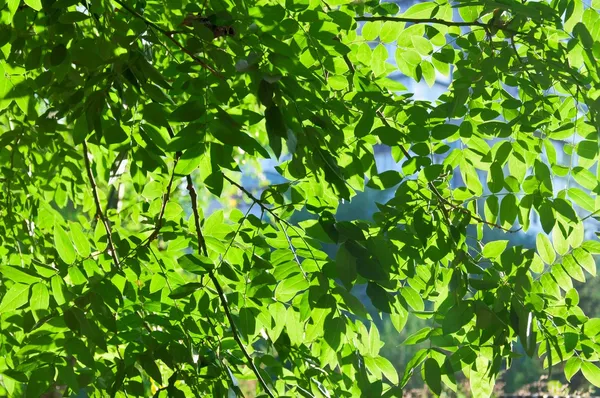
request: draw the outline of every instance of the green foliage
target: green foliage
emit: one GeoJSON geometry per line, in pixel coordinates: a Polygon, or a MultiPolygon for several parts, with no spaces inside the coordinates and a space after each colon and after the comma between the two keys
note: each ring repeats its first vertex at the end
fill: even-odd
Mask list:
{"type": "Polygon", "coordinates": [[[590,7],[582,1],[421,2],[401,12],[396,4],[373,1],[260,0],[191,2],[11,0],[0,3],[0,165],[2,169],[0,233],[0,383],[9,396],[37,397],[50,390],[73,396],[83,390],[90,396],[399,396],[412,378],[421,376],[433,394],[457,389],[457,379],[468,377],[473,397],[490,397],[498,374],[522,353],[539,359],[549,372],[562,362],[567,379],[579,372],[595,386],[600,386],[598,338],[600,322],[583,314],[573,282],[595,275],[600,244],[584,233],[599,210],[598,122],[600,22],[595,0],[590,7]],[[389,317],[398,334],[413,317],[426,323],[402,340],[405,347],[423,343],[401,371],[387,356],[376,325],[380,316],[389,317]],[[395,192],[378,206],[372,222],[336,219],[336,209],[366,187],[395,192]],[[283,182],[255,194],[239,181],[242,166],[273,158],[283,182]],[[417,100],[389,75],[395,71],[432,86],[438,74],[453,76],[449,89],[436,102],[417,100]],[[373,150],[377,145],[387,146],[398,165],[397,170],[378,170],[373,150]],[[519,230],[536,232],[536,249],[526,249],[514,236],[519,230]],[[502,236],[482,245],[489,230],[501,231],[502,236]],[[296,225],[290,221],[301,211],[312,217],[296,225]],[[249,205],[246,214],[234,207],[240,197],[249,205]],[[222,199],[223,209],[208,207],[213,199],[222,199]]]}

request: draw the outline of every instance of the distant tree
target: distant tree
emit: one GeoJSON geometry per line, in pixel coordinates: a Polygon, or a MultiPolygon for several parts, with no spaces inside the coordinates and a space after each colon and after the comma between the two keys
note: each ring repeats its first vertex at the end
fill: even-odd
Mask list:
{"type": "Polygon", "coordinates": [[[421,2],[403,11],[390,2],[337,0],[238,1],[0,0],[0,193],[0,384],[8,396],[257,396],[398,397],[411,378],[420,373],[434,395],[457,387],[457,374],[467,377],[473,397],[489,397],[498,373],[523,351],[549,368],[562,362],[567,380],[578,372],[600,387],[599,346],[600,319],[587,318],[572,283],[596,273],[593,254],[600,254],[600,242],[584,239],[584,221],[600,211],[598,165],[600,15],[581,0],[421,2]],[[401,332],[410,316],[423,319],[426,326],[406,337],[404,345],[422,344],[399,375],[383,349],[377,326],[352,287],[361,286],[373,307],[401,332]],[[376,189],[395,188],[393,197],[378,206],[372,221],[334,217],[340,201],[348,202],[367,186],[376,189]],[[447,75],[453,70],[450,89],[435,102],[414,100],[401,84],[387,77],[395,71],[432,85],[438,74],[447,75]],[[240,183],[240,166],[274,158],[283,182],[256,193],[240,183]],[[505,237],[528,228],[534,211],[542,224],[533,250],[505,237]],[[376,169],[373,147],[387,145],[400,169],[383,171],[376,169]],[[231,198],[232,193],[250,203],[245,215],[225,199],[221,210],[210,211],[210,200],[231,198]],[[313,217],[297,224],[289,221],[301,210],[313,217]],[[485,231],[492,229],[503,234],[482,245],[485,231]],[[335,257],[326,255],[322,245],[336,245],[335,257]],[[566,178],[567,189],[556,189],[555,178],[566,178]],[[387,49],[396,45],[394,65],[387,49]],[[564,148],[566,157],[557,157],[556,147],[564,148]]]}

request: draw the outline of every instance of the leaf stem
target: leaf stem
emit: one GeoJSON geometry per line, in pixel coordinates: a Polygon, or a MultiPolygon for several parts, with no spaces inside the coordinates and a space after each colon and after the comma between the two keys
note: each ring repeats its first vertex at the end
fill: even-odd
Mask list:
{"type": "Polygon", "coordinates": [[[83,156],[88,177],[90,181],[91,187],[96,208],[96,218],[100,218],[104,226],[107,235],[108,247],[116,269],[120,269],[121,267],[113,241],[111,229],[107,219],[102,210],[102,205],[101,207],[97,186],[93,175],[89,158],[88,149],[85,139],[83,142],[83,156]]]}
{"type": "MultiPolygon", "coordinates": [[[[270,398],[275,398],[275,396],[266,383],[241,340],[233,318],[225,295],[221,285],[212,270],[208,274],[217,291],[219,298],[229,324],[231,328],[233,337],[246,359],[248,364],[255,375],[259,383],[270,398]]],[[[197,203],[197,194],[190,174],[186,177],[187,183],[187,188],[189,192],[196,229],[199,253],[206,256],[208,255],[205,240],[200,227],[200,220],[197,203]]]]}
{"type": "Polygon", "coordinates": [[[158,237],[158,235],[162,226],[163,221],[164,213],[166,209],[166,206],[169,200],[174,178],[175,173],[175,169],[182,154],[182,152],[178,151],[175,156],[174,161],[173,170],[171,174],[170,179],[166,191],[163,195],[163,198],[157,222],[155,228],[154,232],[152,234],[148,239],[148,244],[158,237]]]}

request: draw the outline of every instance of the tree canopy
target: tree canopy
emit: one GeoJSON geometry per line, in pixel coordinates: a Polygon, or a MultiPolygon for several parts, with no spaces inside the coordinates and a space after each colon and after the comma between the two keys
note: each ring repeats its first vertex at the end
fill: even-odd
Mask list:
{"type": "Polygon", "coordinates": [[[598,115],[600,108],[600,2],[576,0],[422,1],[408,8],[375,0],[136,0],[0,0],[0,214],[0,384],[9,396],[76,395],[83,389],[88,396],[223,396],[399,397],[410,378],[422,377],[433,394],[456,388],[457,380],[468,378],[473,397],[490,397],[497,375],[519,355],[536,356],[550,370],[561,365],[568,380],[577,372],[600,387],[600,318],[588,318],[578,306],[579,296],[572,284],[596,273],[594,254],[600,254],[590,223],[600,210],[598,115]],[[422,319],[429,325],[408,337],[403,345],[427,342],[402,370],[386,359],[376,322],[385,317],[401,332],[410,316],[422,319]],[[394,191],[370,220],[337,221],[336,208],[366,188],[394,191]],[[451,84],[436,101],[419,100],[391,75],[395,73],[433,85],[439,76],[451,76],[451,84]],[[240,170],[256,167],[265,159],[275,161],[283,182],[255,190],[242,183],[240,170]],[[399,169],[378,170],[373,153],[378,146],[390,151],[399,169]],[[539,220],[535,249],[522,247],[514,236],[528,231],[532,220],[539,220]],[[208,204],[234,194],[250,205],[246,214],[225,200],[216,212],[208,204]],[[503,238],[481,243],[491,230],[500,231],[503,238]],[[291,222],[299,211],[310,215],[304,222],[291,222]],[[370,303],[361,302],[356,291],[365,291],[370,303]],[[327,255],[325,247],[335,247],[335,256],[327,255]]]}

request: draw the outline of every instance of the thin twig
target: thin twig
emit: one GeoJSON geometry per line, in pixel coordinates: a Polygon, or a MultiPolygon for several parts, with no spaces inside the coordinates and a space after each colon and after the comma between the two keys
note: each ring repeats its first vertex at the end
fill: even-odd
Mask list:
{"type": "Polygon", "coordinates": [[[238,183],[226,175],[227,174],[222,173],[223,176],[225,180],[226,180],[231,184],[235,186],[239,189],[250,199],[255,203],[261,207],[261,209],[267,212],[277,219],[279,219],[279,216],[270,208],[263,204],[261,200],[257,199],[254,195],[238,183]]]}
{"type": "Polygon", "coordinates": [[[83,142],[83,152],[85,165],[88,176],[91,186],[94,200],[96,208],[96,212],[95,217],[101,220],[105,228],[107,236],[108,247],[116,269],[120,269],[120,264],[114,244],[111,229],[109,224],[102,210],[102,206],[101,205],[97,187],[92,171],[90,161],[88,155],[88,149],[85,139],[83,142]]]}
{"type": "Polygon", "coordinates": [[[179,151],[175,154],[173,169],[170,178],[166,191],[163,195],[163,198],[157,221],[154,232],[152,234],[148,239],[148,244],[158,237],[163,221],[164,213],[169,200],[172,187],[174,179],[175,171],[177,164],[183,152],[179,151]]]}
{"type": "Polygon", "coordinates": [[[187,185],[187,189],[191,200],[191,204],[194,217],[195,224],[198,244],[198,250],[201,255],[208,256],[207,248],[204,237],[201,230],[200,223],[200,217],[198,212],[197,197],[197,193],[195,189],[191,175],[186,176],[187,185]]]}
{"type": "Polygon", "coordinates": [[[417,18],[395,17],[387,16],[359,16],[354,18],[357,21],[386,21],[401,22],[418,24],[429,23],[439,24],[451,27],[453,26],[460,27],[480,27],[486,29],[488,28],[488,24],[482,22],[476,21],[467,22],[451,21],[435,18],[427,18],[425,19],[417,18]]]}
{"type": "Polygon", "coordinates": [[[113,0],[132,15],[146,23],[150,27],[158,31],[170,40],[174,44],[196,62],[216,76],[222,78],[221,74],[216,70],[198,57],[185,47],[177,40],[173,36],[173,32],[165,29],[161,27],[155,23],[147,19],[136,11],[131,8],[122,1],[120,0],[113,0]]]}
{"type": "MultiPolygon", "coordinates": [[[[233,245],[237,236],[238,236],[240,231],[243,226],[243,221],[245,221],[250,213],[254,205],[254,203],[252,203],[249,207],[244,215],[244,216],[240,221],[238,227],[235,232],[228,245],[224,252],[221,256],[221,260],[217,268],[218,270],[222,264],[224,262],[228,252],[233,245]]],[[[262,219],[262,213],[264,213],[264,209],[261,213],[261,221],[262,219]]]]}
{"type": "MultiPolygon", "coordinates": [[[[233,337],[246,359],[248,364],[255,375],[259,383],[267,394],[271,397],[275,398],[275,396],[266,383],[241,340],[233,318],[225,295],[220,283],[213,272],[211,270],[208,274],[216,289],[227,319],[231,328],[233,337]]],[[[186,178],[188,183],[187,188],[189,192],[190,196],[193,214],[195,222],[199,253],[206,256],[208,255],[205,240],[200,227],[200,217],[198,212],[197,195],[191,176],[189,174],[186,178]]]]}
{"type": "MultiPolygon", "coordinates": [[[[13,215],[12,206],[12,186],[11,186],[13,178],[15,175],[14,168],[14,164],[15,154],[18,150],[18,145],[20,141],[20,133],[16,138],[13,146],[11,150],[9,172],[7,178],[6,185],[7,191],[6,196],[6,200],[7,216],[10,220],[11,227],[10,228],[18,251],[21,264],[24,268],[24,261],[21,248],[21,244],[17,236],[15,228],[16,223],[12,222],[13,215]]],[[[12,122],[11,127],[12,129],[12,122]]]]}
{"type": "Polygon", "coordinates": [[[15,153],[17,152],[20,139],[20,133],[15,140],[15,142],[11,150],[9,172],[6,181],[7,194],[6,195],[6,204],[7,214],[10,219],[12,216],[12,208],[11,191],[11,187],[12,179],[14,175],[14,163],[15,153]]]}

